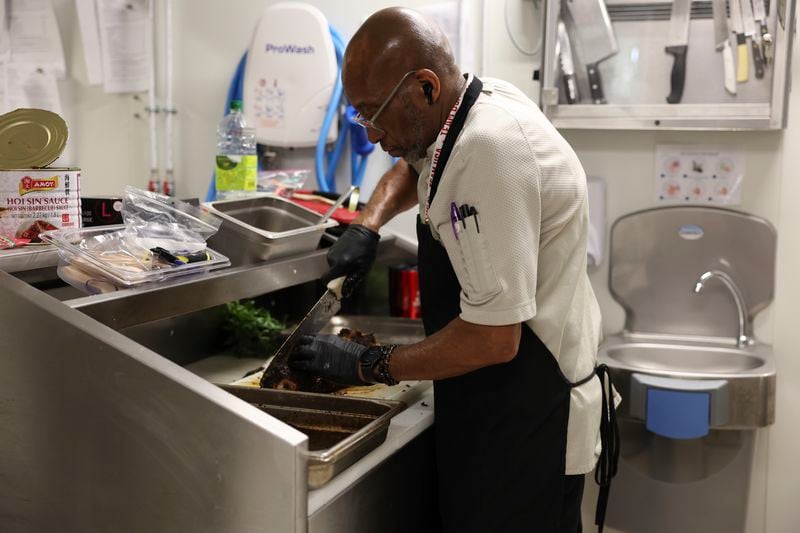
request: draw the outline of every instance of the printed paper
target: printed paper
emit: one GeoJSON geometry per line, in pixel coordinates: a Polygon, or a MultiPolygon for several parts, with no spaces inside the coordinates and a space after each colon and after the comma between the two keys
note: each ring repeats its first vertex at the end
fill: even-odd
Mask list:
{"type": "Polygon", "coordinates": [[[660,203],[704,205],[736,205],[741,203],[741,190],[745,172],[744,158],[740,147],[732,146],[672,145],[658,145],[656,149],[655,190],[656,200],[660,203]]]}

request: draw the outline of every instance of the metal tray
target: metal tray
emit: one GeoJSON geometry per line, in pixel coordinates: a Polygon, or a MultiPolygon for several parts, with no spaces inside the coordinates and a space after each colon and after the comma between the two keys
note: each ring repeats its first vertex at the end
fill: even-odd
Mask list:
{"type": "Polygon", "coordinates": [[[308,450],[308,487],[312,489],[320,487],[385,441],[391,419],[406,408],[405,403],[396,401],[355,398],[267,389],[262,389],[225,385],[219,385],[222,389],[245,401],[304,433],[309,437],[308,450]]]}
{"type": "Polygon", "coordinates": [[[210,210],[231,224],[224,224],[219,233],[209,240],[209,245],[223,249],[229,254],[237,254],[232,250],[228,250],[223,241],[231,243],[231,239],[226,238],[226,233],[236,233],[235,247],[242,257],[231,257],[232,260],[241,263],[251,263],[314,250],[318,246],[325,229],[339,224],[331,219],[322,224],[318,223],[322,215],[277,196],[258,196],[248,198],[216,201],[208,203],[210,210]]]}

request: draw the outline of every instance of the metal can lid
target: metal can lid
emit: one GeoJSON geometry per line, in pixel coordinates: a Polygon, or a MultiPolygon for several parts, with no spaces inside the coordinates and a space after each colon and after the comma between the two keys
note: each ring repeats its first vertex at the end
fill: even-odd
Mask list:
{"type": "Polygon", "coordinates": [[[68,129],[64,120],[57,114],[46,110],[22,108],[0,116],[0,169],[42,168],[56,160],[61,154],[65,146],[68,136],[68,129]]]}

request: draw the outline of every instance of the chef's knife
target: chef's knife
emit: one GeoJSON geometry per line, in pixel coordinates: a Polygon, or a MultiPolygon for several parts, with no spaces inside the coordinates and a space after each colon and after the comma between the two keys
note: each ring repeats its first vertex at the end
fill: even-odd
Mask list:
{"type": "Polygon", "coordinates": [[[752,5],[749,0],[739,0],[741,11],[742,20],[745,37],[751,39],[752,53],[756,79],[760,79],[764,77],[764,73],[763,58],[761,52],[761,47],[759,42],[760,38],[760,32],[757,38],[756,29],[752,5]]]}
{"type": "Polygon", "coordinates": [[[736,34],[737,50],[737,83],[747,82],[749,78],[749,71],[748,54],[746,44],[746,38],[744,34],[744,30],[741,13],[740,0],[730,0],[731,21],[732,31],[736,34]]]}
{"type": "Polygon", "coordinates": [[[712,5],[714,26],[715,48],[722,53],[724,78],[724,88],[731,94],[736,94],[736,84],[732,49],[730,43],[730,34],[728,29],[726,7],[726,0],[712,0],[712,5]]]}
{"type": "Polygon", "coordinates": [[[691,0],[673,0],[667,45],[665,49],[667,53],[674,56],[674,61],[671,73],[671,90],[667,98],[667,103],[674,104],[681,102],[685,82],[686,66],[686,61],[688,49],[689,27],[690,20],[691,0]]]}
{"type": "Polygon", "coordinates": [[[581,58],[586,67],[592,101],[596,104],[602,104],[606,103],[599,71],[599,63],[618,52],[618,46],[604,0],[566,0],[566,5],[576,31],[580,45],[581,58]]]}
{"type": "Polygon", "coordinates": [[[767,15],[764,0],[753,0],[753,4],[754,18],[758,26],[757,30],[761,37],[763,55],[765,64],[771,63],[773,57],[772,40],[772,36],[769,32],[767,24],[767,15]]]}
{"type": "Polygon", "coordinates": [[[340,277],[329,282],[326,291],[296,327],[280,347],[264,371],[261,380],[262,385],[271,381],[279,381],[281,369],[286,367],[291,353],[299,338],[305,335],[312,335],[319,332],[341,308],[342,290],[346,277],[340,277]]]}
{"type": "Polygon", "coordinates": [[[566,99],[568,104],[575,104],[579,99],[579,95],[577,81],[575,74],[572,50],[565,24],[561,20],[558,23],[558,35],[559,59],[561,67],[566,99]]]}

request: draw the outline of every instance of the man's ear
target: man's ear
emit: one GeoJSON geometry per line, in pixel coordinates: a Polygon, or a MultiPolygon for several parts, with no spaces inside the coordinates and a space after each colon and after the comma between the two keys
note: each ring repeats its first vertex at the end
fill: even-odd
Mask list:
{"type": "Polygon", "coordinates": [[[433,104],[439,99],[441,91],[441,83],[436,73],[428,69],[421,69],[417,71],[415,78],[421,86],[425,98],[429,104],[433,104]]]}

